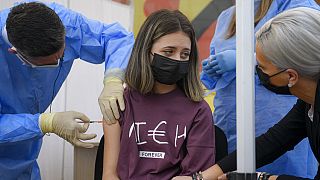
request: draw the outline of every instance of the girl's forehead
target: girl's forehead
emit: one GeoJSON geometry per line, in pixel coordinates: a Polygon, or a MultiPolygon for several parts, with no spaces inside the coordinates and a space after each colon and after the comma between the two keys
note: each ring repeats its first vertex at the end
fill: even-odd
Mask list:
{"type": "Polygon", "coordinates": [[[191,46],[191,41],[189,36],[183,32],[179,31],[179,32],[172,33],[161,37],[155,41],[153,45],[157,47],[163,47],[168,46],[177,47],[190,48],[191,46]]]}

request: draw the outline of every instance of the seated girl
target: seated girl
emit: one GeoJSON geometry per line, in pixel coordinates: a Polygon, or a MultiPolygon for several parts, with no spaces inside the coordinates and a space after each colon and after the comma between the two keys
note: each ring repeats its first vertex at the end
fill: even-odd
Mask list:
{"type": "Polygon", "coordinates": [[[118,123],[110,125],[104,124],[104,154],[103,179],[147,179],[154,180],[159,179],[164,180],[179,175],[191,175],[208,168],[215,163],[215,143],[211,110],[202,97],[203,93],[198,74],[198,56],[194,29],[185,15],[178,11],[160,10],[149,16],[142,26],[136,40],[129,62],[125,76],[126,88],[124,94],[126,110],[122,113],[118,123]]]}

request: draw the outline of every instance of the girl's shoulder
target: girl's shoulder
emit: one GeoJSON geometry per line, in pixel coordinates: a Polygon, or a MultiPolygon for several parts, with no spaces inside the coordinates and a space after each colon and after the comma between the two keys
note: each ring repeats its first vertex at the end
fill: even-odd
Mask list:
{"type": "Polygon", "coordinates": [[[211,113],[211,109],[208,103],[208,102],[203,99],[203,100],[199,102],[199,108],[200,108],[205,111],[210,111],[211,113]]]}
{"type": "Polygon", "coordinates": [[[185,100],[189,102],[185,104],[187,105],[185,106],[192,106],[192,108],[198,111],[202,111],[203,112],[207,111],[211,113],[211,109],[208,103],[204,99],[200,101],[196,102],[189,99],[190,98],[184,97],[187,99],[185,100]]]}

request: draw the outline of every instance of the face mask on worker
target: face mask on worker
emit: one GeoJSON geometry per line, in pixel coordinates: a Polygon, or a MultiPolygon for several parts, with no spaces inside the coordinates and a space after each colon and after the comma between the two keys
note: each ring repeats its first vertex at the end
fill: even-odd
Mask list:
{"type": "Polygon", "coordinates": [[[291,93],[288,86],[275,86],[271,84],[270,79],[271,78],[277,75],[286,71],[286,69],[279,72],[275,74],[270,76],[262,71],[258,66],[257,64],[256,66],[256,71],[260,80],[261,84],[266,88],[271,91],[277,94],[290,95],[291,95],[291,93]]]}
{"type": "Polygon", "coordinates": [[[181,61],[172,59],[155,53],[153,55],[153,60],[151,64],[152,71],[154,76],[155,80],[163,84],[171,85],[176,83],[187,75],[189,68],[189,61],[181,61]]]}

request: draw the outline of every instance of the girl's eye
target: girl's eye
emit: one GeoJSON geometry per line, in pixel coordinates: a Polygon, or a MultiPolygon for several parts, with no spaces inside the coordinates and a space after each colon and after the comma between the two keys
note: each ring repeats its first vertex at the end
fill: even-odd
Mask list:
{"type": "Polygon", "coordinates": [[[164,52],[164,55],[168,55],[167,56],[172,54],[173,52],[174,51],[167,50],[162,52],[164,52]]]}
{"type": "Polygon", "coordinates": [[[183,54],[182,52],[181,58],[184,59],[188,59],[190,55],[190,53],[188,52],[184,52],[183,54]]]}

